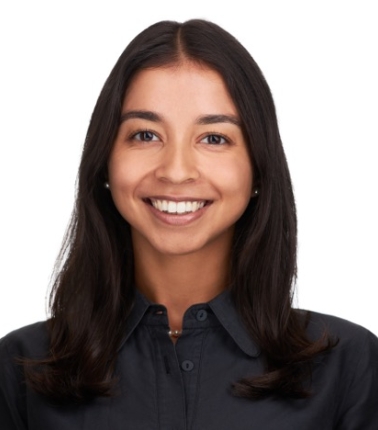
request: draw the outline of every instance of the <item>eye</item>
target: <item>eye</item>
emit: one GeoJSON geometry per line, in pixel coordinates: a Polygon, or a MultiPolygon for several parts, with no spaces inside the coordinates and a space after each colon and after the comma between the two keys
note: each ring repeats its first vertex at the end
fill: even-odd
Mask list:
{"type": "Polygon", "coordinates": [[[131,138],[138,141],[146,142],[155,141],[159,140],[159,138],[152,132],[148,130],[142,130],[132,135],[131,138]]]}
{"type": "Polygon", "coordinates": [[[229,141],[226,137],[219,134],[209,134],[202,139],[201,138],[201,142],[204,142],[211,145],[223,145],[229,143],[229,141]]]}

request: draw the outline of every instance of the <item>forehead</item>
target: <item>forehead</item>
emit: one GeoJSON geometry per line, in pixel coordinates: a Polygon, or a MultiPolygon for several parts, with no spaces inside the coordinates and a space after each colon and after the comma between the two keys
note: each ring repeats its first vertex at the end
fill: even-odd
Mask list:
{"type": "Polygon", "coordinates": [[[214,70],[206,66],[188,62],[182,64],[141,70],[134,76],[125,94],[122,111],[134,109],[148,109],[160,111],[170,111],[174,110],[189,113],[220,113],[237,115],[237,110],[221,75],[214,70]]]}

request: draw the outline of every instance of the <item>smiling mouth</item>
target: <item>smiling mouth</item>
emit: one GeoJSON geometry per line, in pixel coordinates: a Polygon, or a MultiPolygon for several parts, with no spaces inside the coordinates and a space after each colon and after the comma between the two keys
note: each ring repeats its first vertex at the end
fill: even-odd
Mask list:
{"type": "Polygon", "coordinates": [[[170,214],[179,215],[197,212],[197,211],[201,209],[212,202],[206,200],[192,201],[175,201],[155,199],[150,198],[145,200],[145,201],[151,205],[156,209],[161,212],[170,214]]]}

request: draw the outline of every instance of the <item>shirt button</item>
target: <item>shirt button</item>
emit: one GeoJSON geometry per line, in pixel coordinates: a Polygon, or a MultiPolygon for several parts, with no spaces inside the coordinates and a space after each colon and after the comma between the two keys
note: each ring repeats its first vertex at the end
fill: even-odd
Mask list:
{"type": "Polygon", "coordinates": [[[208,315],[207,311],[203,309],[204,310],[199,310],[196,315],[196,319],[199,321],[204,321],[206,320],[208,315]]]}
{"type": "Polygon", "coordinates": [[[181,363],[181,368],[185,371],[190,371],[194,368],[194,364],[193,362],[189,360],[186,360],[181,363]]]}

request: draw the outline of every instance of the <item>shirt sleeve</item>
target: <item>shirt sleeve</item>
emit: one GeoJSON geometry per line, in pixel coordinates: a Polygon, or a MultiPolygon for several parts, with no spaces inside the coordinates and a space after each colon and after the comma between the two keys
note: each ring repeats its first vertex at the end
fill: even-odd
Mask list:
{"type": "Polygon", "coordinates": [[[21,369],[15,362],[15,355],[10,353],[7,338],[0,339],[0,425],[2,430],[27,430],[27,426],[25,416],[22,412],[25,406],[25,393],[23,390],[24,384],[21,369]]]}
{"type": "Polygon", "coordinates": [[[378,430],[378,338],[370,332],[366,331],[367,334],[364,342],[359,342],[355,347],[360,349],[359,354],[359,360],[356,365],[351,360],[351,365],[349,371],[353,376],[347,390],[343,393],[344,397],[340,411],[339,418],[335,430],[378,430]]]}

